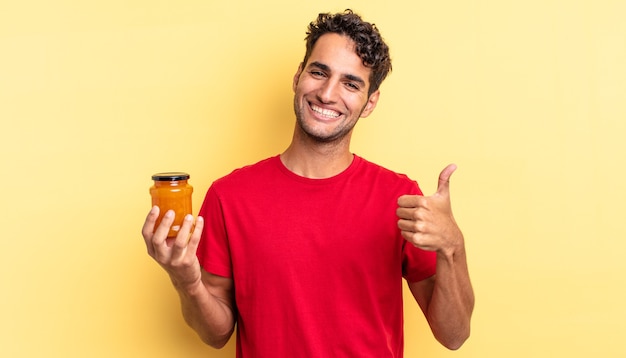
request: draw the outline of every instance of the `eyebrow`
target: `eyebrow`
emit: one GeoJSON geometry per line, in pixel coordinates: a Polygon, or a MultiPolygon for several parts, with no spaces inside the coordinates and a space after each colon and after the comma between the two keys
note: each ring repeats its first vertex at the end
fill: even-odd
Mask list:
{"type": "MultiPolygon", "coordinates": [[[[346,74],[342,76],[351,81],[357,82],[361,84],[361,85],[365,85],[365,81],[360,77],[352,74],[346,74]]],[[[330,68],[328,65],[315,61],[311,62],[310,66],[316,67],[324,71],[330,72],[330,68]]]]}

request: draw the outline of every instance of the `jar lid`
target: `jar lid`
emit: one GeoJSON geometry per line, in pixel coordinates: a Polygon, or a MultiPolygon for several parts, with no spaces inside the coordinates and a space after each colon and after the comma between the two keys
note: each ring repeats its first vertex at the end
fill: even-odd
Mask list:
{"type": "Polygon", "coordinates": [[[172,181],[185,180],[189,179],[190,175],[184,172],[162,172],[164,173],[159,173],[152,175],[152,180],[157,181],[172,181]]]}

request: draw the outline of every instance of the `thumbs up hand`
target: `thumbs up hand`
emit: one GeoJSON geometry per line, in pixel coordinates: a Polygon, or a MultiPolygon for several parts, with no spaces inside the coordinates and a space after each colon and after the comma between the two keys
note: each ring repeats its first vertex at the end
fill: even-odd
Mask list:
{"type": "Polygon", "coordinates": [[[463,249],[463,236],[453,216],[451,206],[449,186],[449,181],[452,174],[456,169],[456,165],[450,164],[440,173],[437,190],[432,196],[402,195],[398,200],[397,216],[399,217],[398,225],[404,238],[415,246],[428,251],[435,251],[450,255],[458,249],[463,249]]]}

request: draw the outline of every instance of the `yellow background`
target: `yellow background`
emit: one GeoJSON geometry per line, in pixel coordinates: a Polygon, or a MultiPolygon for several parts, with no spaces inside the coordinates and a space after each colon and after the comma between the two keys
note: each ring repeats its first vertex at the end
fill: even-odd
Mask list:
{"type": "Polygon", "coordinates": [[[471,273],[477,298],[471,338],[459,352],[449,353],[435,342],[415,304],[407,301],[406,348],[407,357],[625,357],[623,341],[626,332],[625,253],[626,149],[626,4],[622,1],[533,0],[529,1],[263,1],[2,1],[0,8],[0,160],[2,243],[0,253],[0,356],[12,357],[234,357],[233,340],[222,352],[203,346],[182,321],[176,296],[164,272],[146,255],[139,229],[150,206],[151,173],[179,169],[191,173],[196,214],[209,183],[232,169],[281,152],[289,142],[293,126],[291,79],[304,52],[304,28],[321,11],[339,11],[349,6],[378,25],[391,48],[395,69],[383,86],[377,111],[357,126],[352,151],[418,180],[427,194],[435,191],[438,172],[451,161],[460,167],[452,178],[453,207],[466,236],[471,273]]]}

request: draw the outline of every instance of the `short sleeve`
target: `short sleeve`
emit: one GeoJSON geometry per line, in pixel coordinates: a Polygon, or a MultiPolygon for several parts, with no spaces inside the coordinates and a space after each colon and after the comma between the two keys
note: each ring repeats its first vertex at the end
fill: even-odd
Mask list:
{"type": "Polygon", "coordinates": [[[405,241],[403,249],[403,277],[409,282],[417,282],[433,276],[436,272],[436,253],[420,249],[405,241]]]}
{"type": "Polygon", "coordinates": [[[231,259],[228,236],[225,225],[224,214],[220,199],[214,184],[208,190],[199,214],[204,220],[204,227],[199,245],[196,254],[203,269],[213,274],[225,277],[232,277],[232,270],[231,259]]]}

